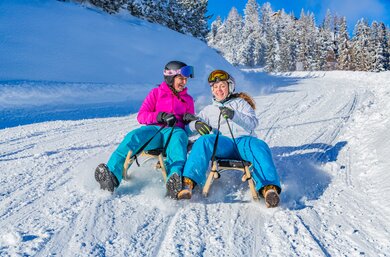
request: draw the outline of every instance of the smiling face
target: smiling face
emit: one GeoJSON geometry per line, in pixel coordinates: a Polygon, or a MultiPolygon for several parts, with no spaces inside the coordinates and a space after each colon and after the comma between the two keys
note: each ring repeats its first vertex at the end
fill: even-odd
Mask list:
{"type": "Polygon", "coordinates": [[[229,94],[229,89],[227,81],[220,81],[215,83],[211,86],[212,92],[212,93],[214,96],[216,101],[223,101],[229,94]]]}
{"type": "Polygon", "coordinates": [[[187,81],[188,78],[185,77],[181,75],[178,75],[174,77],[173,86],[174,89],[178,92],[179,92],[183,91],[186,85],[187,81]]]}

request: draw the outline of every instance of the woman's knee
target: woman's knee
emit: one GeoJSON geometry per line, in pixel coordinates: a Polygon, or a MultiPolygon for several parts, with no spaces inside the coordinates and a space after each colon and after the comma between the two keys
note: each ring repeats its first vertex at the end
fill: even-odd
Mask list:
{"type": "Polygon", "coordinates": [[[207,134],[209,135],[204,135],[198,138],[195,143],[196,144],[205,146],[210,145],[214,145],[216,138],[217,137],[213,134],[207,134]]]}
{"type": "Polygon", "coordinates": [[[264,141],[258,138],[254,137],[250,137],[249,139],[248,137],[249,143],[249,147],[252,148],[263,150],[269,151],[269,148],[268,144],[264,141]]]}

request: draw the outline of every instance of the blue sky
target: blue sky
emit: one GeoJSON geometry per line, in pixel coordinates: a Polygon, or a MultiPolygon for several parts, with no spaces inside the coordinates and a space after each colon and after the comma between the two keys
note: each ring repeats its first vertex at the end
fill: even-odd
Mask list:
{"type": "MultiPolygon", "coordinates": [[[[323,19],[327,9],[331,10],[332,14],[336,14],[339,16],[346,16],[349,30],[352,31],[353,27],[360,18],[366,18],[371,25],[372,20],[383,21],[388,26],[390,26],[390,0],[309,0],[274,0],[264,1],[256,0],[261,5],[266,2],[270,2],[273,10],[278,10],[284,8],[287,13],[294,11],[295,16],[299,17],[302,8],[315,14],[317,24],[321,23],[323,19]]],[[[248,0],[209,0],[208,13],[214,15],[211,19],[212,22],[219,14],[224,19],[228,14],[232,7],[235,6],[241,15],[248,0]]]]}

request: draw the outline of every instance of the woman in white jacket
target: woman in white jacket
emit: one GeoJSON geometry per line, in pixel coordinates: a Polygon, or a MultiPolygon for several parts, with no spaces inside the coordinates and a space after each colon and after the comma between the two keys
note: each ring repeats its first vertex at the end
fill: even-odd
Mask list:
{"type": "Polygon", "coordinates": [[[258,120],[255,114],[255,105],[251,97],[244,93],[234,93],[235,87],[235,82],[232,76],[226,72],[221,70],[214,70],[209,76],[208,81],[210,85],[213,96],[213,103],[205,107],[196,117],[192,115],[188,115],[183,119],[189,123],[188,128],[193,132],[197,132],[202,135],[194,144],[186,163],[183,174],[183,188],[178,195],[178,199],[189,199],[192,195],[192,190],[195,185],[204,186],[206,179],[206,173],[212,156],[217,133],[218,122],[220,123],[218,143],[216,147],[216,156],[220,158],[228,158],[237,159],[241,158],[252,163],[253,167],[252,174],[255,183],[256,189],[265,199],[267,207],[276,207],[279,203],[279,195],[281,191],[280,181],[273,162],[271,152],[267,144],[263,141],[255,137],[254,129],[258,126],[258,120]],[[237,149],[229,130],[228,121],[237,145],[237,149]]]}

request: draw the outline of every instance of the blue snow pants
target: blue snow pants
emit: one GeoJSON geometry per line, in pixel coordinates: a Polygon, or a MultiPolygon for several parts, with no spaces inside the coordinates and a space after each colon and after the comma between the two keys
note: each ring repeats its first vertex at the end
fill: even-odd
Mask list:
{"type": "MultiPolygon", "coordinates": [[[[161,127],[153,125],[149,125],[147,126],[143,126],[128,133],[118,147],[112,154],[107,164],[108,168],[115,175],[119,182],[122,180],[122,173],[125,160],[129,151],[135,152],[153,136],[161,127]]],[[[181,175],[187,158],[187,152],[188,136],[184,129],[175,126],[173,133],[166,151],[167,157],[165,162],[168,178],[174,173],[181,175]]],[[[166,127],[159,132],[148,145],[144,150],[150,150],[164,147],[167,140],[172,129],[172,127],[166,127]]]]}
{"type": "MultiPolygon", "coordinates": [[[[243,159],[252,163],[253,167],[252,171],[252,175],[257,191],[267,185],[274,185],[278,187],[278,191],[281,189],[279,177],[272,159],[271,151],[265,142],[257,138],[250,136],[241,136],[243,137],[236,138],[237,146],[239,153],[243,159]]],[[[193,146],[190,154],[184,168],[183,176],[191,179],[199,185],[204,186],[206,179],[206,175],[212,155],[214,145],[216,138],[216,134],[207,134],[209,135],[204,135],[197,139],[193,146]]],[[[235,159],[240,159],[233,140],[225,136],[219,135],[218,144],[216,152],[216,156],[220,158],[235,159]]]]}

